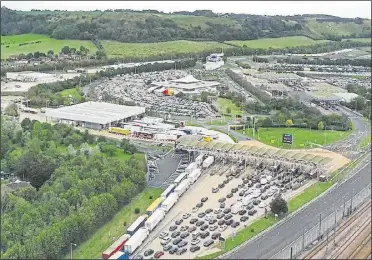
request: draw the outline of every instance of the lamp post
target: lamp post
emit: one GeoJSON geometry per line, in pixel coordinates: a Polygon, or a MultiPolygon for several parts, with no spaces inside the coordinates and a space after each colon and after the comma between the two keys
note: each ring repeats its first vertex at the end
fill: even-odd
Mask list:
{"type": "Polygon", "coordinates": [[[78,245],[74,243],[70,243],[70,259],[73,259],[73,255],[72,246],[76,246],[78,245]]]}

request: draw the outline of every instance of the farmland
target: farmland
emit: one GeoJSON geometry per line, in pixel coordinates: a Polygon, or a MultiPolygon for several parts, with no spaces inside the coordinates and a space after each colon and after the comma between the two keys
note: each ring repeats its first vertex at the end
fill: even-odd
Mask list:
{"type": "Polygon", "coordinates": [[[309,30],[317,35],[322,36],[330,35],[339,36],[343,36],[347,35],[348,36],[353,34],[356,35],[367,32],[370,32],[371,29],[370,20],[367,20],[363,21],[363,24],[352,23],[348,22],[347,23],[325,22],[318,22],[314,19],[309,19],[306,24],[306,26],[309,30]]]}
{"type": "Polygon", "coordinates": [[[351,134],[352,130],[348,131],[317,130],[313,130],[301,128],[266,128],[262,127],[256,132],[254,138],[253,135],[252,129],[246,129],[246,135],[264,143],[273,146],[283,148],[314,148],[318,146],[321,146],[332,143],[346,137],[351,134]],[[288,144],[282,144],[282,134],[293,134],[293,143],[292,147],[288,144]]]}
{"type": "Polygon", "coordinates": [[[215,42],[202,42],[181,40],[179,41],[174,41],[151,43],[125,43],[114,41],[101,41],[108,57],[146,57],[156,55],[167,55],[184,53],[184,54],[200,52],[205,51],[217,51],[223,47],[228,47],[230,46],[221,43],[215,42]]]}
{"type": "Polygon", "coordinates": [[[90,50],[89,54],[95,53],[97,49],[94,44],[90,41],[78,40],[59,40],[51,38],[45,35],[33,34],[20,34],[22,35],[2,36],[1,39],[1,58],[3,59],[7,58],[12,55],[18,55],[22,53],[26,55],[29,53],[40,52],[46,53],[50,50],[54,50],[54,53],[59,53],[64,46],[74,47],[78,49],[80,46],[84,46],[90,50]],[[18,45],[24,43],[28,43],[30,44],[20,46],[18,45]],[[41,43],[34,43],[38,41],[41,43]]]}
{"type": "Polygon", "coordinates": [[[287,47],[306,46],[328,42],[327,40],[314,40],[304,36],[291,36],[291,37],[269,38],[260,39],[256,40],[240,41],[228,41],[228,43],[233,44],[239,46],[246,46],[249,48],[258,48],[267,49],[271,47],[272,48],[283,48],[287,47]]]}

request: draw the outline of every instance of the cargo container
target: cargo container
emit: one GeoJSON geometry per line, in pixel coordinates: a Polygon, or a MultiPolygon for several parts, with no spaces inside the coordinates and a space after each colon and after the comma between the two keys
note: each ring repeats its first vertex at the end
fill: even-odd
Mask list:
{"type": "Polygon", "coordinates": [[[127,251],[129,255],[133,254],[133,253],[143,242],[147,237],[149,235],[149,231],[148,229],[143,227],[143,228],[138,229],[136,233],[125,243],[124,247],[124,251],[127,251]]]}
{"type": "Polygon", "coordinates": [[[120,250],[122,250],[125,243],[129,240],[131,236],[128,234],[124,234],[118,239],[108,248],[102,253],[102,258],[104,259],[108,259],[114,254],[120,250]]]}
{"type": "Polygon", "coordinates": [[[164,199],[160,197],[161,198],[157,198],[147,209],[146,212],[148,216],[152,216],[151,215],[156,209],[160,207],[161,204],[164,199]]]}
{"type": "Polygon", "coordinates": [[[162,204],[161,209],[164,209],[165,212],[168,212],[175,204],[178,200],[179,199],[178,194],[177,192],[175,192],[171,193],[168,197],[168,198],[165,199],[162,204]]]}
{"type": "Polygon", "coordinates": [[[129,259],[129,256],[127,252],[117,251],[119,252],[117,252],[110,257],[109,259],[129,259]]]}
{"type": "Polygon", "coordinates": [[[167,188],[167,189],[159,196],[165,200],[174,190],[176,186],[174,184],[170,184],[167,188]]]}
{"type": "Polygon", "coordinates": [[[209,167],[214,161],[214,156],[209,156],[204,160],[203,165],[203,167],[204,169],[209,167]]]}
{"type": "Polygon", "coordinates": [[[159,208],[158,209],[154,211],[152,215],[147,219],[145,223],[145,227],[150,231],[152,231],[161,220],[163,219],[165,215],[165,211],[163,209],[159,208]]]}
{"type": "Polygon", "coordinates": [[[242,211],[243,205],[243,203],[242,202],[239,202],[235,203],[233,206],[232,204],[231,211],[234,215],[235,214],[239,212],[241,209],[242,211]]]}
{"type": "Polygon", "coordinates": [[[189,180],[191,184],[195,182],[200,176],[201,174],[201,170],[197,168],[198,169],[196,169],[188,176],[188,180],[189,180]]]}
{"type": "Polygon", "coordinates": [[[185,172],[181,173],[174,181],[174,182],[176,185],[180,183],[182,181],[187,178],[187,173],[185,172]]]}
{"type": "Polygon", "coordinates": [[[109,130],[110,133],[125,135],[129,135],[130,134],[130,130],[128,129],[121,128],[115,127],[110,127],[109,130]]]}
{"type": "Polygon", "coordinates": [[[190,182],[188,178],[186,179],[185,179],[180,183],[178,185],[175,189],[175,190],[173,191],[177,193],[180,198],[184,192],[189,188],[190,184],[190,182]]]}
{"type": "Polygon", "coordinates": [[[196,163],[198,167],[201,166],[201,165],[203,161],[204,154],[200,154],[195,160],[196,163]]]}
{"type": "Polygon", "coordinates": [[[197,163],[195,162],[191,162],[193,163],[189,164],[185,170],[186,173],[189,174],[194,170],[197,168],[197,163]]]}
{"type": "Polygon", "coordinates": [[[138,217],[135,222],[133,222],[131,226],[127,229],[127,234],[132,235],[140,228],[144,226],[144,224],[148,217],[147,215],[143,215],[139,217],[138,217]]]}

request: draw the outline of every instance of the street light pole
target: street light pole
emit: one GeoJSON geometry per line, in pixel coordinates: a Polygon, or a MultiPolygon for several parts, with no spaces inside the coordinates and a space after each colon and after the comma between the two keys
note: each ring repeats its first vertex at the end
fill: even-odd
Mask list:
{"type": "Polygon", "coordinates": [[[72,246],[76,246],[78,245],[74,243],[70,243],[70,259],[73,259],[73,255],[72,246]]]}

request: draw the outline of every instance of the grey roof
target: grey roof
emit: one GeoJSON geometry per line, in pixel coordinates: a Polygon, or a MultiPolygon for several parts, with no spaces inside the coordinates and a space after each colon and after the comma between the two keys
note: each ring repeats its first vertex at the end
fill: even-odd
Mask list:
{"type": "Polygon", "coordinates": [[[56,118],[74,121],[79,121],[100,124],[107,124],[111,122],[117,121],[141,114],[145,112],[145,108],[137,106],[126,106],[108,103],[102,102],[87,102],[74,105],[68,106],[56,109],[51,109],[46,111],[46,116],[56,118]]]}

